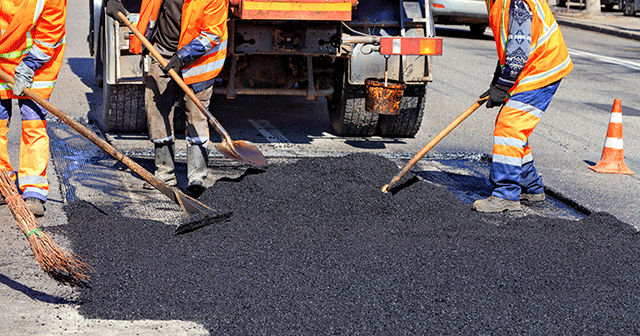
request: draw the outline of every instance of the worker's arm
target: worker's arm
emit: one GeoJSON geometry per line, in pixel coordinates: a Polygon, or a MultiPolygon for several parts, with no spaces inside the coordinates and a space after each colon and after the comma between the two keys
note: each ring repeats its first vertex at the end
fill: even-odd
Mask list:
{"type": "Polygon", "coordinates": [[[53,0],[47,1],[40,15],[32,32],[33,44],[27,54],[16,68],[14,78],[15,84],[13,89],[14,95],[21,95],[24,89],[30,86],[36,71],[53,58],[58,49],[64,42],[65,33],[66,5],[64,0],[53,0]]]}
{"type": "Polygon", "coordinates": [[[513,0],[510,5],[508,37],[506,42],[505,51],[505,64],[502,66],[498,63],[490,89],[481,96],[482,97],[489,95],[486,105],[489,108],[502,105],[505,101],[508,93],[513,87],[519,75],[528,61],[531,48],[531,34],[532,12],[527,3],[522,0],[513,0]]]}
{"type": "Polygon", "coordinates": [[[202,56],[210,52],[215,52],[214,48],[218,48],[224,35],[223,27],[226,27],[227,12],[228,10],[227,0],[216,0],[210,2],[205,9],[200,34],[189,43],[180,49],[177,53],[185,65],[187,65],[202,56]]]}

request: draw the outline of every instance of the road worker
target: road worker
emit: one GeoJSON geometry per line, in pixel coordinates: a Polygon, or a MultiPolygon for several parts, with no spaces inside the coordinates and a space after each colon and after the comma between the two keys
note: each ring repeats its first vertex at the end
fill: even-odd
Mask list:
{"type": "MultiPolygon", "coordinates": [[[[156,167],[155,176],[170,186],[177,186],[174,162],[174,145],[175,141],[173,119],[174,111],[179,99],[186,99],[187,176],[188,180],[187,193],[197,198],[204,190],[203,182],[207,175],[209,128],[207,118],[185,94],[168,73],[169,69],[174,69],[193,90],[204,107],[208,109],[214,79],[222,69],[226,55],[228,0],[143,0],[137,27],[169,63],[163,68],[157,60],[152,59],[149,71],[145,75],[145,107],[148,120],[149,136],[155,147],[154,161],[156,167]]],[[[107,14],[119,20],[117,13],[127,14],[126,9],[115,0],[108,0],[107,5],[107,14]]],[[[135,53],[143,53],[143,47],[137,38],[132,38],[129,50],[135,53]]]]}
{"type": "Polygon", "coordinates": [[[490,25],[495,39],[499,61],[490,88],[480,97],[488,97],[486,108],[501,107],[495,122],[493,153],[489,179],[495,188],[489,198],[478,200],[473,203],[473,209],[482,212],[497,212],[521,209],[521,200],[532,202],[544,201],[545,196],[541,177],[534,167],[528,140],[538,122],[547,108],[561,80],[574,68],[562,35],[546,1],[542,0],[486,0],[490,18],[490,25]]]}
{"type": "Polygon", "coordinates": [[[0,164],[1,168],[12,173],[12,178],[18,180],[18,185],[28,207],[35,216],[43,216],[45,211],[44,206],[48,196],[49,186],[46,169],[49,161],[49,140],[46,128],[46,110],[23,95],[24,88],[29,88],[45,99],[49,99],[62,64],[65,45],[66,0],[1,0],[0,13],[0,69],[8,75],[12,75],[15,83],[12,87],[0,80],[0,164]],[[9,126],[12,113],[12,99],[17,99],[22,121],[22,132],[19,159],[19,169],[16,175],[10,162],[7,149],[9,126]]]}

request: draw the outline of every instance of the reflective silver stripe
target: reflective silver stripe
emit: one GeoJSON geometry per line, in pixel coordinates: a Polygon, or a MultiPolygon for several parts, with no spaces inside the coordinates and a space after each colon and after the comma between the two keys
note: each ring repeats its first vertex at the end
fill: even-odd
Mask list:
{"type": "Polygon", "coordinates": [[[226,50],[227,48],[227,40],[225,40],[214,46],[206,53],[203,56],[209,55],[217,52],[222,50],[226,50]]]}
{"type": "Polygon", "coordinates": [[[524,78],[520,81],[518,85],[520,85],[532,83],[541,80],[545,79],[545,78],[553,75],[559,71],[565,68],[570,64],[571,60],[569,55],[567,55],[567,57],[562,63],[551,69],[545,72],[534,75],[528,76],[524,78]]]}
{"type": "Polygon", "coordinates": [[[48,184],[48,180],[45,177],[37,175],[30,175],[28,176],[21,176],[19,180],[20,184],[21,185],[31,184],[29,185],[37,184],[48,184]]]}
{"type": "Polygon", "coordinates": [[[35,25],[43,10],[44,6],[46,0],[38,0],[37,4],[36,5],[36,9],[34,13],[34,17],[32,23],[35,25]]]}
{"type": "Polygon", "coordinates": [[[494,145],[502,145],[514,147],[523,148],[526,146],[527,142],[519,139],[511,138],[506,137],[494,136],[494,145]]]}
{"type": "MultiPolygon", "coordinates": [[[[200,42],[207,51],[207,52],[212,48],[212,44],[211,41],[218,44],[216,46],[220,45],[221,37],[217,35],[205,32],[201,32],[199,36],[195,39],[199,42],[200,42]]],[[[226,42],[225,40],[225,44],[224,48],[226,48],[226,42]]]]}
{"type": "Polygon", "coordinates": [[[194,137],[185,136],[186,140],[191,144],[200,145],[202,145],[208,142],[210,138],[206,137],[200,137],[192,138],[194,137]]]}
{"type": "Polygon", "coordinates": [[[45,63],[49,61],[52,57],[43,52],[38,46],[34,44],[30,51],[30,53],[38,59],[45,62],[45,63]]]}
{"type": "Polygon", "coordinates": [[[34,89],[42,89],[53,88],[55,85],[56,81],[35,81],[31,84],[31,88],[34,89]]]}
{"type": "MultiPolygon", "coordinates": [[[[44,198],[47,198],[48,194],[48,191],[44,189],[35,187],[27,187],[26,189],[25,187],[24,193],[33,193],[38,194],[44,196],[44,198]]],[[[48,183],[47,184],[48,186],[48,183]]]]}
{"type": "Polygon", "coordinates": [[[544,113],[545,112],[531,105],[527,104],[517,101],[511,99],[504,105],[507,107],[526,112],[538,118],[541,118],[544,113]]]}
{"type": "Polygon", "coordinates": [[[170,143],[174,141],[174,137],[172,134],[171,136],[161,139],[152,139],[152,142],[156,144],[163,144],[170,143]]]}
{"type": "Polygon", "coordinates": [[[520,158],[514,157],[496,154],[492,154],[492,159],[493,163],[498,163],[515,166],[521,166],[524,159],[520,158]]]}
{"type": "Polygon", "coordinates": [[[55,49],[59,47],[61,45],[65,43],[66,39],[66,35],[64,36],[63,36],[61,40],[55,44],[52,44],[48,42],[38,40],[34,40],[34,42],[49,48],[55,49]]]}
{"type": "Polygon", "coordinates": [[[529,163],[527,162],[532,162],[533,160],[532,154],[530,153],[526,155],[525,155],[522,160],[522,164],[529,163]]]}
{"type": "MultiPolygon", "coordinates": [[[[42,89],[53,88],[55,85],[56,81],[34,81],[31,85],[31,89],[42,89]]],[[[0,89],[3,90],[11,90],[10,86],[6,83],[0,83],[0,89]]]]}
{"type": "Polygon", "coordinates": [[[222,68],[225,62],[225,57],[214,62],[205,64],[191,68],[186,69],[182,70],[183,76],[185,78],[196,76],[222,68]]]}

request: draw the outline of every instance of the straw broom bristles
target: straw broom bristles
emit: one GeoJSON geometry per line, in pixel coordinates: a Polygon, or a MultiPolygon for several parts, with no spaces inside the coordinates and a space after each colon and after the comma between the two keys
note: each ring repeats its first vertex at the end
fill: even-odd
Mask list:
{"type": "Polygon", "coordinates": [[[60,283],[74,287],[89,287],[90,276],[86,274],[93,271],[90,266],[83,261],[76,258],[61,248],[47,235],[38,228],[38,224],[36,219],[32,212],[28,209],[23,199],[7,171],[0,170],[0,190],[20,229],[25,235],[36,260],[44,272],[60,283]]]}

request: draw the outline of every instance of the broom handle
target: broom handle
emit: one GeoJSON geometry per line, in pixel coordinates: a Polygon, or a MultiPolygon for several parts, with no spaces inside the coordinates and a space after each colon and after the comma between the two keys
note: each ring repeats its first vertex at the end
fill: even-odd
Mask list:
{"type": "Polygon", "coordinates": [[[391,188],[428,152],[441,140],[466,118],[483,104],[488,98],[488,96],[481,98],[468,108],[432,139],[417,153],[413,156],[411,160],[407,162],[400,172],[393,178],[389,184],[383,186],[381,190],[386,193],[391,188]]]}
{"type": "MultiPolygon", "coordinates": [[[[231,144],[232,140],[229,134],[219,122],[202,104],[193,91],[173,69],[169,69],[168,73],[184,91],[196,105],[199,109],[206,117],[210,123],[225,142],[231,144]]],[[[154,46],[140,32],[128,19],[122,12],[118,12],[118,16],[125,24],[144,45],[159,63],[164,67],[167,65],[167,61],[162,57],[154,46]]]]}

